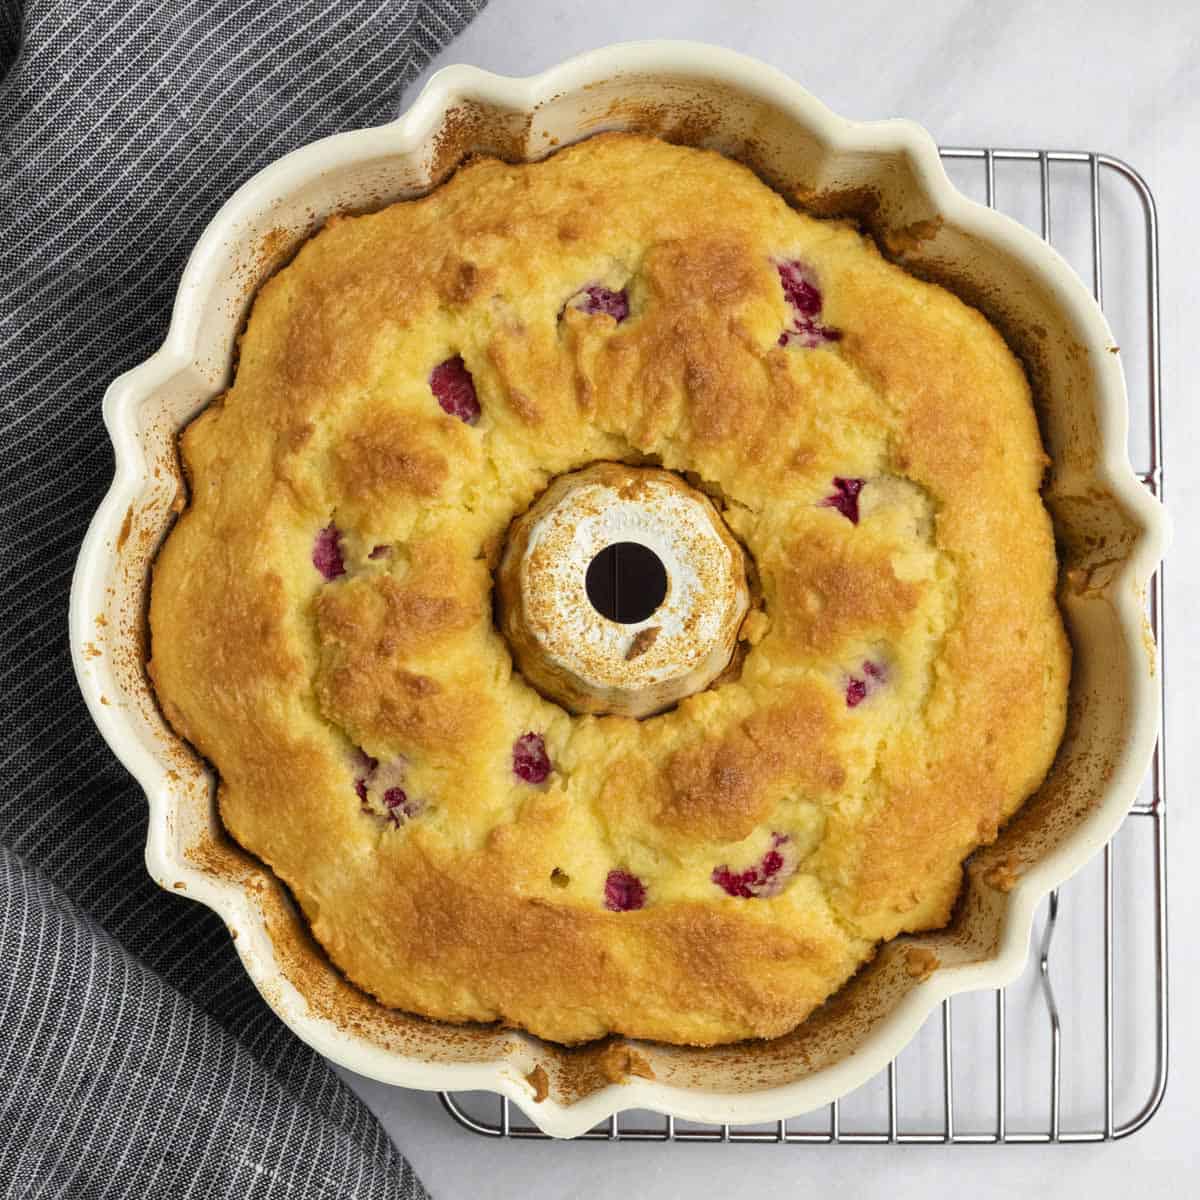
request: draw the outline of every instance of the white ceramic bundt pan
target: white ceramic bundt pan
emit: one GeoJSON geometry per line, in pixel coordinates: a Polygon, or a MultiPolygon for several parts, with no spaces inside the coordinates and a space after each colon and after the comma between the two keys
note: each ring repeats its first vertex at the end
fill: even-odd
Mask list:
{"type": "Polygon", "coordinates": [[[1107,325],[1088,292],[1060,257],[1019,224],[961,196],[949,183],[930,135],[909,122],[854,123],[835,116],[780,71],[722,49],[687,43],[653,42],[603,48],[528,79],[508,79],[460,65],[436,74],[407,114],[387,126],[334,136],[293,152],[252,178],[219,210],[184,270],[166,342],[149,360],[112,382],[102,408],[116,454],[116,477],[84,540],[73,581],[69,626],[75,667],[91,713],[110,746],[145,789],[150,807],[147,865],[155,880],[209,905],[227,922],[248,972],[267,1000],[297,1035],[335,1062],[382,1081],[421,1089],[489,1089],[505,1094],[549,1134],[573,1137],[619,1109],[648,1108],[703,1122],[752,1123],[796,1115],[843,1095],[886,1066],[944,996],[1005,985],[1022,971],[1037,903],[1103,846],[1120,824],[1149,763],[1159,719],[1153,648],[1143,618],[1143,593],[1165,545],[1165,515],[1135,477],[1126,454],[1127,410],[1122,370],[1107,325]],[[970,860],[960,909],[950,929],[906,941],[933,949],[941,966],[923,979],[906,970],[905,940],[892,945],[796,1032],[773,1042],[704,1050],[641,1045],[657,1077],[609,1084],[587,1051],[566,1051],[512,1030],[461,1030],[382,1009],[343,982],[311,942],[278,880],[226,839],[216,819],[212,773],[164,726],[142,668],[148,564],[171,522],[178,488],[174,435],[229,382],[234,345],[255,288],[330,212],[373,207],[429,189],[470,149],[532,159],[592,132],[613,128],[645,130],[727,152],[818,211],[857,213],[906,266],[952,285],[996,320],[1029,367],[1054,468],[1046,489],[1064,560],[1062,601],[1076,652],[1068,734],[1050,779],[996,843],[970,860]],[[524,1076],[539,1062],[550,1076],[550,1096],[538,1104],[524,1076]]]}

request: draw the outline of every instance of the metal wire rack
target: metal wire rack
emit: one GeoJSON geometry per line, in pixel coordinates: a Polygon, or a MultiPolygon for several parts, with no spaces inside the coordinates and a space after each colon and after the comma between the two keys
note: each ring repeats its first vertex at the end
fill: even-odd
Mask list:
{"type": "MultiPolygon", "coordinates": [[[[818,1113],[766,1126],[698,1125],[651,1113],[631,1112],[612,1117],[583,1136],[594,1140],[759,1143],[938,1144],[1073,1143],[1110,1141],[1131,1135],[1154,1117],[1165,1092],[1168,1063],[1166,764],[1161,735],[1149,774],[1121,829],[1100,860],[1049,897],[1040,915],[1039,950],[1022,979],[1002,990],[948,998],[909,1047],[876,1079],[818,1113]]],[[[942,160],[960,188],[1024,221],[1062,252],[1091,283],[1119,339],[1129,384],[1131,413],[1130,449],[1144,485],[1161,498],[1164,484],[1157,218],[1154,196],[1137,170],[1113,156],[1083,151],[944,147],[942,160]]],[[[465,1130],[494,1138],[545,1139],[505,1099],[490,1093],[442,1093],[443,1106],[465,1130]]],[[[1160,686],[1163,690],[1163,583],[1160,569],[1148,594],[1148,614],[1158,644],[1160,686]]]]}

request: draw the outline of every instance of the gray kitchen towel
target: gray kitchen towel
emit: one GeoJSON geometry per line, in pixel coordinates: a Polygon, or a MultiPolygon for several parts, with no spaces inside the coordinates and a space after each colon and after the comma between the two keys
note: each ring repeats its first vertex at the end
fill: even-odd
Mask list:
{"type": "Polygon", "coordinates": [[[404,86],[483,4],[471,0],[0,0],[0,1195],[8,1197],[419,1197],[425,1191],[366,1109],[267,1009],[247,980],[221,921],[198,905],[158,890],[144,870],[145,806],[139,790],[102,744],[77,693],[65,640],[68,589],[76,548],[113,471],[99,406],[107,381],[151,353],[164,336],[183,258],[223,199],[255,170],[304,141],[394,116],[404,86]]]}

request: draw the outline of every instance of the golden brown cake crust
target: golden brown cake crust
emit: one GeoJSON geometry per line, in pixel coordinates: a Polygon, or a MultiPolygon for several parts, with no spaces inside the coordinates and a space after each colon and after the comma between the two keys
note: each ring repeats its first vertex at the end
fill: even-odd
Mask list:
{"type": "Polygon", "coordinates": [[[289,886],[334,963],[381,1002],[450,1021],[501,1020],[566,1043],[617,1033],[701,1044],[785,1033],[851,975],[880,939],[945,923],[960,884],[962,858],[995,833],[1044,777],[1063,730],[1070,657],[1054,597],[1056,568],[1051,530],[1038,490],[1045,463],[1024,373],[995,330],[957,298],[890,265],[852,228],[799,215],[744,168],[717,155],[629,135],[601,135],[529,167],[475,160],[429,196],[363,217],[334,219],[259,293],[245,334],[235,386],[187,428],[181,442],[192,498],[157,560],[151,599],[152,674],[167,716],[218,768],[223,822],[289,886]],[[597,461],[649,461],[704,481],[757,569],[765,608],[743,627],[751,647],[738,675],[646,720],[568,715],[517,674],[492,616],[491,583],[506,530],[554,477],[597,461]],[[459,356],[472,377],[481,412],[472,424],[438,406],[430,373],[459,356]],[[543,738],[550,775],[532,783],[514,772],[514,745],[529,732],[543,738]],[[628,298],[623,318],[576,301],[593,284],[628,298]],[[318,536],[332,537],[342,574],[313,565],[318,536]],[[625,890],[613,911],[612,873],[625,890]]]}

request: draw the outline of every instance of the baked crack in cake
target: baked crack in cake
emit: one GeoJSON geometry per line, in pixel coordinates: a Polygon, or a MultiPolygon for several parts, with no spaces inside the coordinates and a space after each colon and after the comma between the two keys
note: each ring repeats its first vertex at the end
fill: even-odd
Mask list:
{"type": "Polygon", "coordinates": [[[979,311],[891,264],[850,224],[808,218],[732,160],[641,136],[606,133],[529,166],[475,159],[429,195],[367,216],[334,218],[259,292],[244,335],[235,380],[181,435],[190,501],[156,560],[150,606],[152,676],[166,717],[216,767],[224,826],[286,884],[333,963],[381,1003],[450,1022],[501,1021],[568,1044],[613,1033],[698,1045],[780,1035],[798,1024],[892,936],[945,925],[961,885],[963,859],[994,836],[1045,776],[1063,731],[1070,656],[1054,595],[1057,559],[1039,488],[1045,464],[1027,381],[1016,359],[979,311]],[[637,617],[587,608],[594,561],[615,543],[636,547],[659,570],[661,601],[637,617]]]}

